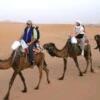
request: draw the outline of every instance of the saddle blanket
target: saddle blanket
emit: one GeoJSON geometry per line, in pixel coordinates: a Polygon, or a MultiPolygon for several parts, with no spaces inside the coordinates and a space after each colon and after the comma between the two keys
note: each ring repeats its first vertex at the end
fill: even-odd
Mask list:
{"type": "Polygon", "coordinates": [[[72,37],[71,38],[71,43],[73,44],[77,44],[78,42],[75,36],[74,36],[72,37]]]}
{"type": "Polygon", "coordinates": [[[25,42],[24,40],[20,40],[18,41],[14,41],[11,46],[11,49],[14,50],[15,50],[20,46],[24,49],[28,48],[28,46],[25,42]]]}

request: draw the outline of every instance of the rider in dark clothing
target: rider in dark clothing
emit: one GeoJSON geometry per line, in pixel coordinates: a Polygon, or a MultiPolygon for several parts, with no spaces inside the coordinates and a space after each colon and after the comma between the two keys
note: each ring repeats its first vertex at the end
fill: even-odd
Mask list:
{"type": "Polygon", "coordinates": [[[32,22],[30,20],[28,21],[27,21],[26,25],[27,23],[27,25],[25,29],[24,28],[24,33],[22,37],[23,40],[27,43],[28,47],[28,52],[29,50],[28,55],[28,59],[30,64],[33,65],[34,63],[34,54],[33,49],[35,45],[35,43],[38,39],[39,36],[38,35],[37,29],[34,29],[36,28],[32,26],[32,22]],[[36,30],[35,34],[34,31],[34,30],[36,30]]]}
{"type": "Polygon", "coordinates": [[[27,24],[27,26],[24,30],[24,33],[22,38],[27,44],[31,42],[33,33],[33,27],[27,24]]]}

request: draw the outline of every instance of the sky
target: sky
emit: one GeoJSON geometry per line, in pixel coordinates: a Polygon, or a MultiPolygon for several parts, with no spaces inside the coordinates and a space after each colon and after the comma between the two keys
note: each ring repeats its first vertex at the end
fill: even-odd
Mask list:
{"type": "Polygon", "coordinates": [[[60,24],[73,23],[78,20],[79,21],[81,21],[83,23],[96,24],[94,23],[100,24],[100,0],[0,0],[0,21],[9,21],[26,22],[28,20],[32,20],[34,24],[35,23],[55,23],[60,24]]]}

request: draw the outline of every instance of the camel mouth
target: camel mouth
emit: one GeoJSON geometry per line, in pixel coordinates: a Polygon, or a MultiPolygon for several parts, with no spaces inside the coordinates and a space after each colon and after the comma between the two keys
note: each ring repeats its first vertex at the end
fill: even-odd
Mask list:
{"type": "Polygon", "coordinates": [[[48,44],[44,44],[43,47],[45,49],[47,49],[48,46],[46,45],[48,44]]]}
{"type": "Polygon", "coordinates": [[[49,54],[53,57],[55,56],[54,49],[54,48],[51,43],[46,43],[48,44],[44,44],[43,46],[44,50],[45,48],[49,54]]]}

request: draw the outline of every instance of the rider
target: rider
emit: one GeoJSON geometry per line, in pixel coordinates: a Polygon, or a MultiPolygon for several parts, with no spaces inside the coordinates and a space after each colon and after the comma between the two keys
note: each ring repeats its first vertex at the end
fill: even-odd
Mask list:
{"type": "Polygon", "coordinates": [[[82,50],[81,56],[82,55],[84,55],[84,51],[85,41],[84,37],[85,33],[85,29],[84,25],[82,25],[78,20],[75,24],[75,30],[76,38],[81,42],[79,43],[82,50]]]}
{"type": "Polygon", "coordinates": [[[37,35],[37,38],[35,42],[35,44],[33,48],[33,51],[36,53],[38,53],[42,51],[43,49],[40,44],[39,38],[40,40],[40,34],[39,27],[35,25],[34,27],[35,27],[34,33],[38,34],[37,35]]]}
{"type": "Polygon", "coordinates": [[[32,66],[34,63],[34,55],[33,48],[35,44],[38,39],[38,34],[35,26],[34,28],[31,20],[29,20],[26,22],[26,26],[24,30],[24,33],[21,38],[22,39],[25,41],[28,46],[28,52],[29,50],[28,54],[29,62],[32,66]]]}

